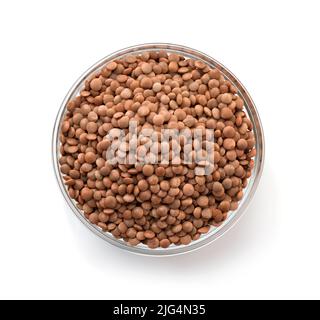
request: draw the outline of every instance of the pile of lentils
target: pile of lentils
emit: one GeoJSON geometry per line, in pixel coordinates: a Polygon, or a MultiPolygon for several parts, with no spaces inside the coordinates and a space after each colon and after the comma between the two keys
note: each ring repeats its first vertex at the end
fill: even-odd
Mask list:
{"type": "Polygon", "coordinates": [[[85,81],[84,87],[77,97],[68,102],[65,116],[61,123],[60,140],[60,169],[70,196],[89,221],[99,227],[102,231],[111,233],[115,238],[122,239],[132,246],[143,244],[153,249],[160,247],[166,248],[172,245],[187,245],[209,231],[213,227],[221,225],[232,211],[236,210],[252,172],[256,152],[253,125],[244,110],[244,102],[237,93],[237,89],[230,81],[226,80],[218,69],[212,68],[203,62],[187,58],[180,55],[163,51],[153,51],[135,55],[129,55],[108,63],[98,72],[85,81]],[[156,130],[168,128],[206,128],[214,130],[214,168],[212,174],[200,176],[195,174],[195,164],[110,164],[106,159],[106,151],[111,144],[105,137],[112,128],[119,128],[129,132],[128,127],[131,120],[137,121],[139,131],[145,128],[152,128],[156,130]]]}

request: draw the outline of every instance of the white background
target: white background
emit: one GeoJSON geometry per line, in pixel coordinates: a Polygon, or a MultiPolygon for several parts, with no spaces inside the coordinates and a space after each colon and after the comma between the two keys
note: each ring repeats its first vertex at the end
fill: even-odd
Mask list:
{"type": "Polygon", "coordinates": [[[251,299],[320,298],[320,279],[319,140],[320,92],[319,1],[93,1],[1,1],[0,3],[0,89],[0,135],[1,139],[0,168],[0,299],[22,298],[41,299],[57,298],[114,299],[184,299],[251,299]],[[56,114],[63,97],[80,74],[99,59],[112,52],[127,46],[148,42],[168,42],[186,45],[207,53],[226,65],[245,85],[256,103],[264,126],[266,139],[266,163],[260,186],[246,214],[236,227],[215,243],[194,253],[170,258],[154,258],[131,255],[105,243],[87,230],[74,216],[65,203],[55,180],[51,163],[51,135],[56,114]]]}

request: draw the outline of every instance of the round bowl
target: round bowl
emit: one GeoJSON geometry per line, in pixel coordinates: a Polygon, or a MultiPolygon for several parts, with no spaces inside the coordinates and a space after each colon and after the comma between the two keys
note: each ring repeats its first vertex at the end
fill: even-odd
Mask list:
{"type": "Polygon", "coordinates": [[[74,84],[69,91],[63,101],[57,116],[54,128],[52,146],[53,163],[56,177],[61,191],[67,203],[77,217],[84,225],[98,236],[109,243],[133,253],[155,256],[166,256],[187,253],[205,246],[216,240],[233,227],[243,214],[251,201],[259,183],[262,172],[264,160],[264,137],[261,122],[255,104],[245,88],[241,83],[229,70],[216,60],[205,54],[196,50],[180,45],[161,43],[152,43],[133,46],[116,52],[109,55],[99,61],[86,71],[82,75],[74,84]],[[231,81],[239,90],[238,94],[244,101],[244,107],[248,116],[252,122],[256,143],[256,155],[254,159],[255,164],[248,184],[244,191],[243,199],[240,201],[238,209],[230,213],[225,221],[218,227],[212,227],[208,233],[201,236],[198,240],[194,241],[187,245],[176,246],[172,245],[165,249],[161,248],[151,249],[142,243],[137,246],[131,246],[123,240],[114,238],[110,233],[103,232],[98,226],[91,224],[77,207],[75,201],[69,197],[66,187],[63,182],[63,178],[59,168],[59,133],[61,124],[66,111],[68,101],[78,95],[83,86],[85,80],[91,75],[102,68],[106,63],[130,54],[139,54],[148,51],[158,51],[163,50],[172,53],[177,53],[191,59],[201,60],[210,66],[219,69],[227,80],[231,81]]]}

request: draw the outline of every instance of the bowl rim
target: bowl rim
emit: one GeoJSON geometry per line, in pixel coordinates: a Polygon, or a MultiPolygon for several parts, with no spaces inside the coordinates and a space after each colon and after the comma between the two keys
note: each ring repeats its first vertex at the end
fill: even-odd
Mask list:
{"type": "Polygon", "coordinates": [[[210,244],[221,237],[227,232],[232,229],[244,214],[255,193],[261,178],[265,157],[265,139],[261,120],[256,107],[251,97],[245,87],[236,77],[236,76],[217,60],[202,52],[182,45],[167,43],[147,43],[128,47],[114,52],[104,57],[95,63],[89,68],[77,79],[69,90],[62,102],[55,120],[52,138],[52,160],[56,179],[65,200],[73,212],[82,223],[96,235],[112,245],[132,253],[149,256],[159,257],[179,255],[194,251],[204,247],[210,244]],[[239,90],[239,94],[243,99],[245,103],[245,110],[253,124],[256,143],[256,147],[257,153],[255,157],[255,164],[248,184],[245,190],[243,199],[239,203],[238,209],[231,213],[225,221],[218,227],[213,228],[206,234],[201,236],[198,240],[194,241],[187,245],[174,246],[164,249],[165,248],[150,249],[146,245],[130,246],[124,240],[115,238],[108,232],[104,232],[98,227],[90,223],[83,214],[77,207],[74,200],[69,197],[66,187],[63,182],[62,175],[59,169],[59,134],[62,120],[65,113],[67,104],[71,98],[75,96],[83,85],[83,82],[108,62],[129,54],[137,54],[147,51],[158,51],[163,50],[170,52],[176,52],[184,56],[203,61],[212,67],[218,68],[228,80],[230,80],[239,90]]]}

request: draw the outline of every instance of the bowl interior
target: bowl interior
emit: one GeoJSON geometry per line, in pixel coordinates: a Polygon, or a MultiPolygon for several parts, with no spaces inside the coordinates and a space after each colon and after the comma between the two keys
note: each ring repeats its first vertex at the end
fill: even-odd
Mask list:
{"type": "Polygon", "coordinates": [[[255,106],[250,96],[245,88],[235,76],[219,62],[203,53],[190,48],[178,45],[168,44],[147,44],[135,46],[118,51],[106,57],[99,61],[86,71],[75,83],[66,96],[62,104],[57,117],[54,129],[52,146],[53,154],[53,162],[57,181],[65,199],[72,210],[76,215],[90,230],[103,239],[116,246],[134,253],[149,255],[162,256],[185,253],[197,249],[206,245],[219,238],[237,222],[245,210],[253,196],[259,182],[262,170],[264,159],[264,137],[260,119],[255,106]],[[255,164],[248,185],[244,190],[244,197],[240,202],[237,210],[230,212],[227,219],[218,227],[212,227],[208,233],[203,235],[197,240],[190,243],[189,245],[171,246],[165,249],[160,248],[154,249],[149,249],[144,243],[134,247],[129,245],[123,240],[116,239],[109,233],[104,232],[98,227],[91,224],[77,207],[75,201],[70,198],[63,182],[62,174],[59,169],[59,133],[62,120],[66,112],[66,106],[68,102],[79,94],[83,86],[84,81],[93,74],[101,69],[107,63],[115,59],[121,58],[129,54],[139,54],[148,51],[158,51],[163,50],[168,52],[177,53],[186,57],[201,60],[211,67],[218,68],[226,78],[236,86],[239,90],[238,95],[244,100],[245,110],[253,125],[253,129],[256,141],[256,149],[255,164]]]}

